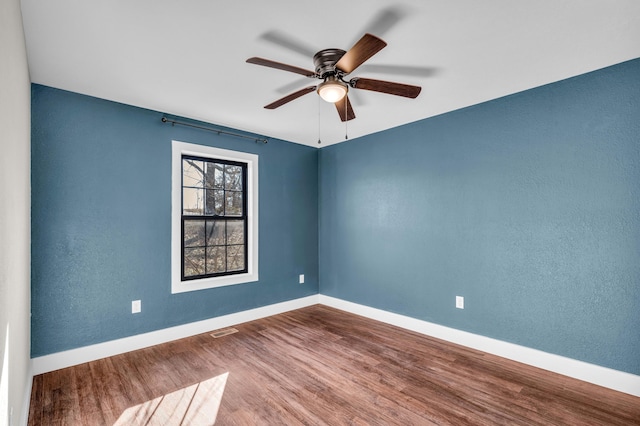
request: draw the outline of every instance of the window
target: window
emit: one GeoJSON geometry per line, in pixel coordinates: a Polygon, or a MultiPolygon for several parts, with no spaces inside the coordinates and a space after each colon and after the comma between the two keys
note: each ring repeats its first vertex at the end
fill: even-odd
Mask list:
{"type": "Polygon", "coordinates": [[[172,292],[175,293],[249,282],[258,280],[257,265],[257,173],[258,159],[256,155],[173,141],[172,188],[172,292]]]}
{"type": "Polygon", "coordinates": [[[184,155],[182,159],[182,233],[183,237],[182,258],[182,280],[233,274],[246,272],[246,231],[247,227],[246,216],[246,164],[184,155]]]}

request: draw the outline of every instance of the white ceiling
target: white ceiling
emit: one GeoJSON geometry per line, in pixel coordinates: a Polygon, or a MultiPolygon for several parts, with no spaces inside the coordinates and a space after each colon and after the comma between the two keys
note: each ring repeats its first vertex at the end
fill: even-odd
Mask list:
{"type": "Polygon", "coordinates": [[[288,93],[316,83],[299,75],[245,63],[246,58],[257,56],[313,70],[312,58],[283,45],[283,39],[313,52],[326,48],[350,48],[367,30],[384,39],[389,45],[350,75],[422,85],[422,94],[414,100],[355,89],[349,92],[357,118],[347,124],[350,139],[640,57],[640,0],[403,0],[399,3],[381,0],[348,0],[342,3],[301,0],[243,1],[179,0],[21,0],[30,73],[32,82],[317,147],[319,131],[323,146],[344,141],[345,129],[332,105],[322,102],[314,92],[272,111],[262,107],[288,93]],[[406,67],[403,73],[382,72],[387,64],[406,67]]]}

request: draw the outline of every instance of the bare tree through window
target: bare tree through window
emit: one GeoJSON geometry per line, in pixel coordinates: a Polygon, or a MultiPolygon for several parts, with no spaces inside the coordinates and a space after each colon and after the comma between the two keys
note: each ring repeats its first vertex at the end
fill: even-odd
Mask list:
{"type": "Polygon", "coordinates": [[[183,156],[182,161],[182,235],[183,239],[182,250],[182,279],[190,279],[246,272],[247,242],[246,185],[246,164],[213,159],[183,156]]]}

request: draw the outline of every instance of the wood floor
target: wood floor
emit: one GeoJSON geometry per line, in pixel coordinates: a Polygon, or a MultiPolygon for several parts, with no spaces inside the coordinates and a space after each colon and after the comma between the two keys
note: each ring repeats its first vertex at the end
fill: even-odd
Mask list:
{"type": "Polygon", "coordinates": [[[29,425],[203,425],[215,423],[221,425],[601,425],[640,425],[640,398],[596,386],[326,307],[314,306],[236,326],[237,333],[215,339],[208,333],[36,376],[33,381],[29,425]]]}

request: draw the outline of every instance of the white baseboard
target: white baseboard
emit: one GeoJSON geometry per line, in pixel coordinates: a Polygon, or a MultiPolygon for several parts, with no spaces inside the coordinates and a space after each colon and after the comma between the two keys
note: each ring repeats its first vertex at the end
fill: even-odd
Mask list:
{"type": "Polygon", "coordinates": [[[97,344],[33,358],[32,363],[33,375],[41,374],[111,356],[199,334],[218,329],[227,327],[297,309],[313,305],[318,303],[318,294],[306,297],[253,309],[169,328],[146,333],[97,344]]]}
{"type": "Polygon", "coordinates": [[[358,304],[324,295],[319,295],[319,303],[426,335],[489,353],[591,383],[636,396],[640,396],[640,376],[592,364],[522,346],[459,330],[417,319],[358,304]]]}
{"type": "Polygon", "coordinates": [[[409,317],[319,294],[214,318],[89,346],[39,357],[32,359],[32,372],[36,375],[127,352],[210,331],[235,325],[320,303],[332,307],[406,329],[540,368],[560,374],[640,397],[640,376],[584,362],[526,347],[455,329],[409,317]]]}

